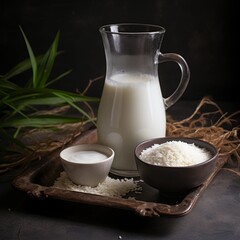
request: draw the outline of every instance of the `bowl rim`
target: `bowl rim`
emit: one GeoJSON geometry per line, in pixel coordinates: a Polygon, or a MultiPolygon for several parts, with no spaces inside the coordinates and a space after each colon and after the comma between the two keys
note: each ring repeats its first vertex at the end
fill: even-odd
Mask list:
{"type": "MultiPolygon", "coordinates": [[[[134,154],[137,159],[138,160],[147,165],[161,168],[172,169],[187,169],[196,168],[200,166],[204,165],[217,159],[218,155],[218,149],[212,144],[204,140],[199,139],[195,138],[185,137],[159,137],[157,138],[153,138],[145,140],[137,144],[134,150],[134,154]],[[204,161],[193,165],[183,166],[167,166],[157,165],[146,162],[139,158],[139,155],[136,154],[137,148],[144,144],[152,141],[156,141],[158,140],[167,140],[162,143],[164,143],[170,141],[180,141],[187,142],[184,140],[186,140],[190,141],[186,143],[193,142],[196,146],[201,147],[196,143],[201,143],[207,145],[206,151],[207,149],[212,155],[212,157],[204,161]]],[[[152,146],[155,144],[160,144],[158,143],[154,143],[150,146],[152,146]]]]}
{"type": "Polygon", "coordinates": [[[68,147],[64,149],[60,152],[59,156],[61,160],[62,161],[68,164],[77,165],[85,165],[83,166],[92,165],[97,165],[102,164],[111,160],[111,159],[113,160],[115,153],[113,149],[105,145],[97,144],[93,144],[89,143],[91,144],[79,144],[68,147]],[[78,150],[77,149],[84,151],[97,151],[103,154],[107,155],[107,158],[97,162],[74,162],[70,161],[63,156],[64,153],[65,155],[67,151],[74,150],[74,149],[78,150]],[[106,154],[103,150],[102,152],[101,149],[105,149],[105,150],[109,151],[110,154],[106,154]],[[81,149],[78,148],[83,148],[81,149]]]}

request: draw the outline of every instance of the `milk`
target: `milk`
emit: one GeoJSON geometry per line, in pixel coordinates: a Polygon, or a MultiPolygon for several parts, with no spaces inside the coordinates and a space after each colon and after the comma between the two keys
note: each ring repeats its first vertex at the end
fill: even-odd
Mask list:
{"type": "Polygon", "coordinates": [[[106,78],[102,96],[98,112],[98,123],[97,121],[98,139],[99,143],[111,147],[115,152],[115,157],[112,166],[111,172],[123,176],[134,176],[138,175],[134,157],[134,149],[137,144],[142,141],[151,138],[165,136],[166,122],[165,109],[161,92],[158,78],[148,74],[126,73],[120,73],[122,74],[113,75],[110,79],[106,78]]]}
{"type": "Polygon", "coordinates": [[[68,161],[76,163],[97,163],[102,161],[108,158],[106,155],[96,151],[79,151],[72,153],[69,157],[68,161]]]}

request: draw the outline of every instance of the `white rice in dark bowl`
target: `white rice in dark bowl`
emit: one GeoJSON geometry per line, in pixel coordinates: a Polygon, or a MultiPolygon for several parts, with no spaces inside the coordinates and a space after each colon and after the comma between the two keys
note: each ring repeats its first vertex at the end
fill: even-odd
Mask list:
{"type": "Polygon", "coordinates": [[[164,166],[175,166],[173,167],[190,166],[195,165],[203,162],[211,158],[212,156],[210,152],[203,148],[198,147],[194,144],[190,144],[185,142],[179,141],[168,141],[168,142],[161,144],[155,144],[152,146],[142,151],[139,157],[141,160],[147,163],[155,165],[164,166]]]}

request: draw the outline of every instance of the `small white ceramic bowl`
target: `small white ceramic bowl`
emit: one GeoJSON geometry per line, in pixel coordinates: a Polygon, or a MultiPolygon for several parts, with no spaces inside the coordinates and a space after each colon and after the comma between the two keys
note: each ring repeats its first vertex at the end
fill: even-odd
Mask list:
{"type": "Polygon", "coordinates": [[[71,181],[76,184],[80,185],[84,185],[88,186],[95,187],[100,183],[104,181],[108,175],[113,161],[114,155],[114,151],[110,148],[106,146],[97,144],[81,144],[83,145],[78,145],[66,148],[60,154],[62,165],[66,173],[71,181]]]}

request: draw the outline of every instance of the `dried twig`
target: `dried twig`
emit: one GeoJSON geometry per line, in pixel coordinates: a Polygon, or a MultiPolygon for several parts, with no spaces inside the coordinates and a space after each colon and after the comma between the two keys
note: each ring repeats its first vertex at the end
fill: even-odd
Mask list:
{"type": "Polygon", "coordinates": [[[238,161],[240,167],[240,126],[233,128],[229,130],[223,127],[227,125],[231,128],[232,123],[237,121],[233,118],[240,114],[240,110],[228,116],[221,109],[218,105],[207,97],[204,97],[191,116],[183,120],[174,122],[172,118],[168,118],[167,129],[167,136],[180,136],[185,137],[196,138],[201,139],[210,143],[214,145],[218,150],[220,155],[225,156],[230,156],[234,158],[238,161]],[[204,113],[202,113],[202,108],[206,106],[206,105],[210,105],[216,109],[215,111],[204,113]],[[210,122],[215,118],[215,122],[210,122]],[[220,115],[219,116],[216,120],[216,115],[220,115]]]}

